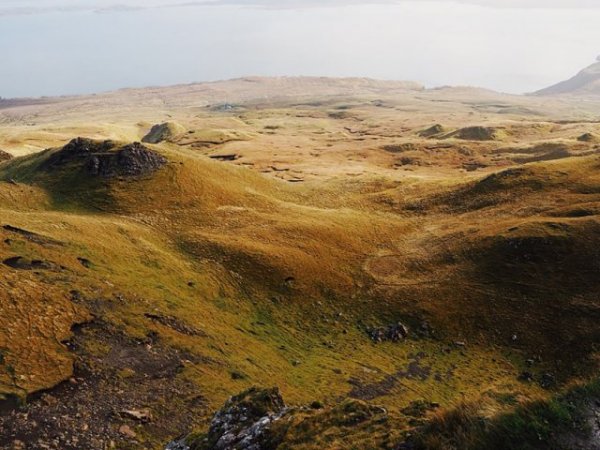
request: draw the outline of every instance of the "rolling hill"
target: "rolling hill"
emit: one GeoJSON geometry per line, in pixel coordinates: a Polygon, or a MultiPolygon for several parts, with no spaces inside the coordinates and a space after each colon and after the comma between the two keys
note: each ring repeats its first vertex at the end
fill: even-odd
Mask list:
{"type": "Polygon", "coordinates": [[[535,95],[558,95],[562,94],[581,95],[595,95],[600,94],[600,56],[597,62],[587,67],[571,78],[536,92],[535,95]]]}
{"type": "Polygon", "coordinates": [[[349,92],[345,80],[293,80],[297,92],[290,93],[290,80],[228,81],[219,87],[261,84],[238,97],[233,87],[223,104],[197,86],[107,94],[10,107],[0,111],[0,146],[17,156],[0,163],[0,447],[53,448],[185,449],[232,448],[298,449],[507,448],[523,442],[534,448],[558,448],[591,442],[583,424],[596,414],[600,261],[600,149],[595,141],[581,136],[600,134],[600,126],[589,119],[598,107],[550,100],[459,90],[385,89],[386,82],[368,83],[368,92],[349,92]],[[262,97],[266,85],[273,87],[273,98],[262,97]],[[323,86],[335,86],[333,95],[325,95],[323,86]]]}

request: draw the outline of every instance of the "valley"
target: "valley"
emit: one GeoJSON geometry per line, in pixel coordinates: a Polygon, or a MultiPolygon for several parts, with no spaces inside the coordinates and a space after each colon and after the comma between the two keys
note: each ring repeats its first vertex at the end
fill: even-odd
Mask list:
{"type": "Polygon", "coordinates": [[[0,102],[0,447],[64,449],[370,449],[597,448],[597,386],[600,298],[600,96],[516,96],[463,87],[427,89],[416,83],[353,79],[252,77],[221,82],[129,90],[86,96],[0,102]]]}

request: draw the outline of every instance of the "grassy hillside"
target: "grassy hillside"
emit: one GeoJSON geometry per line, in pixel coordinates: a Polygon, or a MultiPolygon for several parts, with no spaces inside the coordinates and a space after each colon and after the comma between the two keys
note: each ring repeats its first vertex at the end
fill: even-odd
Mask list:
{"type": "MultiPolygon", "coordinates": [[[[577,150],[550,161],[507,163],[478,172],[460,169],[422,143],[408,150],[440,167],[420,166],[395,176],[389,167],[347,177],[344,166],[337,174],[324,176],[315,160],[296,156],[316,169],[301,168],[304,182],[253,166],[209,157],[257,145],[258,132],[248,133],[243,141],[211,143],[208,150],[177,139],[137,147],[125,142],[81,141],[0,163],[0,389],[7,414],[0,416],[0,445],[54,440],[62,448],[100,448],[113,442],[117,448],[160,448],[180,434],[205,431],[214,412],[230,396],[253,386],[278,387],[287,403],[296,407],[280,448],[345,448],[394,448],[434,417],[455,414],[467,405],[479,405],[469,417],[485,412],[487,418],[518,413],[531,402],[542,404],[577,383],[591,380],[597,368],[600,262],[600,157],[577,150]],[[406,339],[397,339],[398,322],[409,331],[406,339]],[[349,416],[362,418],[355,427],[343,421],[349,416]],[[314,402],[322,404],[310,412],[300,407],[314,402]]],[[[513,129],[497,143],[467,142],[477,157],[526,137],[513,129]]],[[[367,150],[381,159],[397,153],[379,147],[397,138],[381,137],[376,147],[367,150]]],[[[256,110],[251,128],[264,130],[265,110],[256,110]]],[[[270,127],[266,132],[291,133],[288,122],[270,127]]],[[[465,135],[438,138],[454,147],[465,135]]],[[[313,119],[306,120],[307,133],[315,132],[313,119]]]]}

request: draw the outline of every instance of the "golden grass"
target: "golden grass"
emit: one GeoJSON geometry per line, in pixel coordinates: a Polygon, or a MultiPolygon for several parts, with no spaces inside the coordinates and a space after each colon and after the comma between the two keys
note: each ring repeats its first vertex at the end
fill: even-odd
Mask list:
{"type": "MultiPolygon", "coordinates": [[[[473,154],[425,148],[432,139],[415,140],[416,132],[435,122],[421,116],[419,123],[405,123],[389,111],[360,103],[343,118],[335,118],[318,108],[258,108],[238,117],[212,117],[206,112],[182,115],[182,126],[197,133],[185,137],[210,144],[206,151],[172,143],[149,146],[167,156],[169,164],[154,175],[138,179],[95,180],[81,175],[76,168],[50,173],[38,169],[47,152],[0,164],[0,225],[19,227],[64,244],[47,246],[1,229],[0,260],[18,255],[50,261],[61,270],[21,271],[1,265],[1,393],[22,395],[52,386],[71,375],[72,357],[63,345],[73,325],[90,318],[90,310],[129,335],[142,339],[154,330],[165,344],[204,358],[202,363],[186,363],[181,377],[194,381],[210,408],[218,408],[228,396],[253,385],[277,385],[292,405],[320,400],[332,406],[350,395],[366,397],[396,413],[415,399],[440,402],[444,409],[479,398],[483,392],[506,392],[528,399],[546,396],[541,387],[516,380],[529,358],[543,356],[537,371],[552,370],[564,380],[584,377],[593,371],[597,277],[600,180],[597,155],[525,165],[515,171],[510,160],[493,163],[494,151],[507,143],[462,143],[490,167],[468,175],[461,167],[473,154]],[[365,331],[368,326],[386,326],[402,320],[412,329],[408,342],[373,344],[365,331]],[[396,155],[381,148],[408,140],[418,143],[413,155],[424,165],[395,168],[396,155]],[[169,316],[204,332],[193,337],[146,318],[147,313],[169,316]],[[238,151],[244,157],[232,164],[211,161],[203,153],[238,151]],[[423,379],[404,375],[417,354],[427,374],[423,379]],[[307,180],[293,185],[279,179],[285,168],[307,180]],[[425,320],[437,333],[432,337],[418,337],[416,332],[425,320]],[[73,304],[71,290],[81,291],[84,301],[73,304]],[[524,244],[528,260],[512,249],[524,244]],[[77,258],[90,260],[90,268],[83,267],[77,258]]],[[[38,138],[43,146],[54,146],[71,132],[88,130],[88,135],[134,140],[163,118],[145,111],[136,125],[46,125],[49,135],[15,131],[12,139],[24,148],[38,138]]],[[[547,140],[549,129],[563,137],[576,136],[582,126],[563,127],[545,122],[538,125],[507,125],[506,139],[527,145],[547,140]]],[[[349,441],[323,434],[318,443],[324,448],[347,448],[349,441]]],[[[362,430],[358,441],[365,448],[381,444],[370,430],[362,430]]],[[[92,342],[89,348],[100,355],[111,350],[92,342]]],[[[465,126],[463,118],[444,127],[465,126]]]]}

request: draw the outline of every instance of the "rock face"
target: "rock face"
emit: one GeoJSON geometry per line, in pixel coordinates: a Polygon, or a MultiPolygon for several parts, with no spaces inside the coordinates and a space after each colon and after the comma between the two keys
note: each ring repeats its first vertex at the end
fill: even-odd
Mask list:
{"type": "Polygon", "coordinates": [[[60,150],[52,154],[42,166],[47,170],[53,170],[71,164],[81,164],[88,175],[106,177],[125,176],[137,176],[152,173],[161,168],[167,161],[164,157],[138,143],[131,144],[120,147],[112,141],[97,141],[81,138],[76,138],[60,150]]]}
{"type": "Polygon", "coordinates": [[[181,125],[171,122],[165,122],[167,123],[158,124],[153,126],[150,131],[142,140],[143,143],[157,144],[161,142],[166,141],[175,136],[184,132],[185,130],[181,125]]]}

